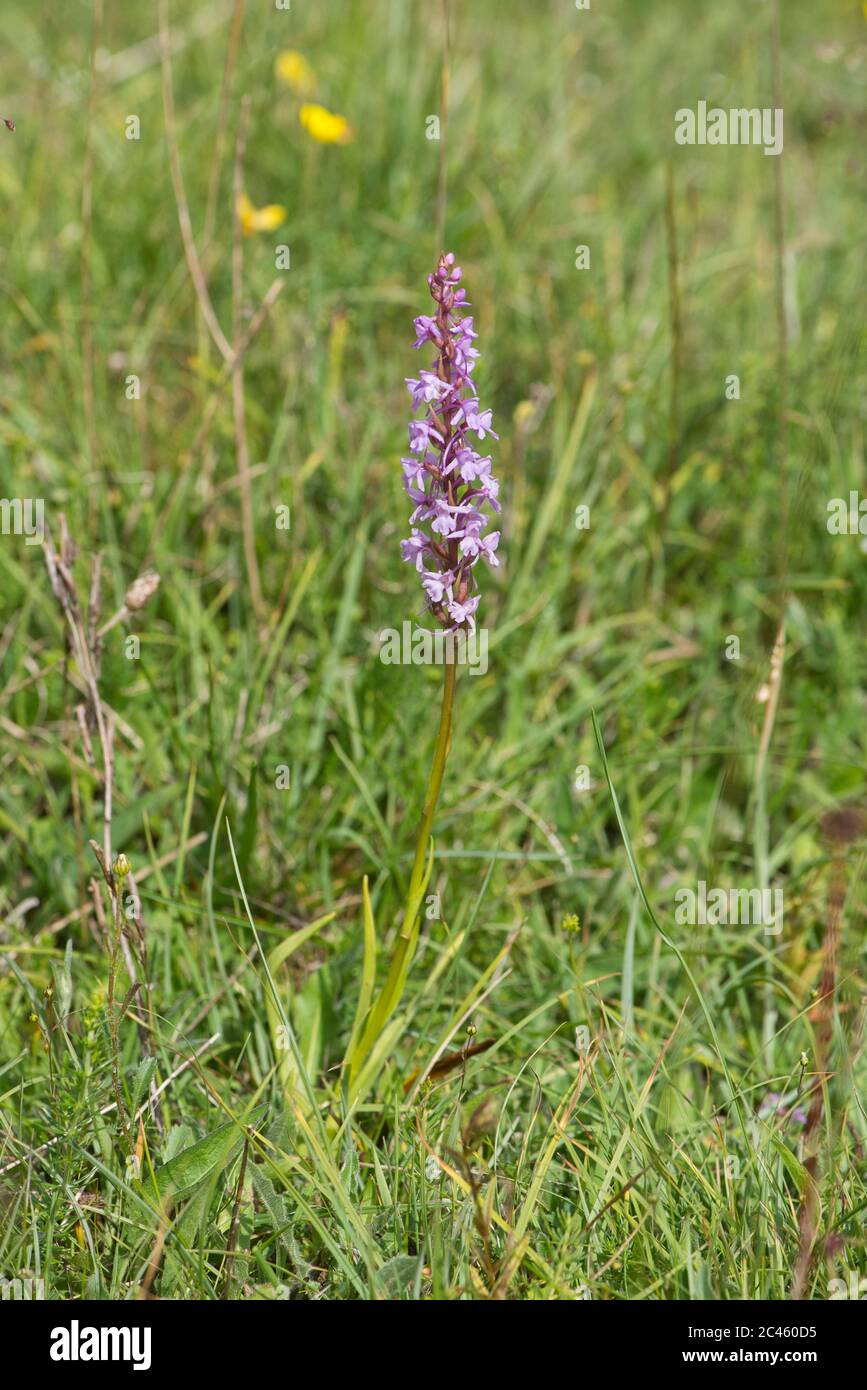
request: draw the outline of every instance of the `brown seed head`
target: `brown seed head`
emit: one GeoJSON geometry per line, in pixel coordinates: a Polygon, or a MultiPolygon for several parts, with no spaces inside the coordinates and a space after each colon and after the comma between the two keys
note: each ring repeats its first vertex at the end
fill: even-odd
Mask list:
{"type": "Polygon", "coordinates": [[[147,571],[135,579],[128,589],[125,598],[125,605],[129,611],[136,611],[144,608],[159,588],[160,575],[154,571],[147,571]]]}

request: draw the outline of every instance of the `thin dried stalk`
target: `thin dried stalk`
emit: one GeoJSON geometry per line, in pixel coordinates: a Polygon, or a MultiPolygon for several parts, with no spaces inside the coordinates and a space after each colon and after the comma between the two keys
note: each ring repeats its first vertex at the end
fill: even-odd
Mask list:
{"type": "Polygon", "coordinates": [[[232,349],[220,325],[212,304],[196,246],[179,157],[173,95],[171,64],[171,48],[168,0],[159,0],[159,20],[164,116],[171,178],[186,262],[203,318],[220,353],[227,360],[231,357],[232,349]]]}
{"type": "Polygon", "coordinates": [[[91,267],[91,245],[93,190],[93,135],[97,85],[97,57],[102,29],[103,15],[103,0],[94,0],[91,52],[90,83],[86,122],[84,167],[82,175],[81,214],[82,230],[79,263],[81,298],[82,390],[89,467],[96,467],[98,446],[95,418],[93,333],[91,295],[92,290],[91,267]]]}
{"type": "MultiPolygon", "coordinates": [[[[69,650],[74,659],[84,686],[85,702],[77,707],[76,712],[85,758],[92,767],[95,763],[91,732],[97,732],[102,763],[103,815],[102,845],[92,839],[90,843],[108,889],[112,912],[110,925],[105,922],[98,891],[93,891],[94,906],[108,954],[108,1019],[111,1059],[112,1084],[121,1130],[126,1130],[125,1113],[120,1082],[119,1015],[115,999],[121,954],[125,960],[133,990],[139,989],[138,975],[123,929],[122,878],[119,883],[112,867],[112,839],[114,760],[114,718],[103,704],[99,689],[101,658],[101,558],[97,553],[92,560],[86,619],[82,614],[73,572],[75,551],[64,516],[60,515],[60,552],[55,549],[50,533],[46,534],[43,552],[51,586],[65,622],[69,650]]],[[[143,944],[139,962],[145,963],[143,944]]]]}
{"type": "Polygon", "coordinates": [[[235,0],[222,79],[217,126],[209,175],[203,238],[203,244],[206,249],[212,240],[219,187],[232,81],[237,59],[243,22],[245,0],[235,0]]]}
{"type": "Polygon", "coordinates": [[[265,611],[256,553],[251,482],[250,478],[244,390],[243,357],[240,348],[242,337],[243,264],[242,231],[238,209],[240,196],[243,190],[243,163],[250,106],[249,97],[242,100],[236,145],[233,186],[232,325],[234,363],[232,374],[233,411],[238,477],[241,505],[244,555],[251,598],[257,618],[264,618],[265,611]]]}
{"type": "MultiPolygon", "coordinates": [[[[116,1006],[116,996],[118,969],[123,933],[123,925],[121,901],[122,891],[117,877],[96,841],[90,840],[90,844],[98,863],[109,892],[112,909],[112,916],[110,928],[103,920],[97,885],[93,885],[96,910],[106,938],[108,959],[107,1012],[109,1032],[112,1084],[119,1125],[122,1134],[127,1135],[126,1115],[120,1079],[119,1023],[123,1010],[119,1012],[116,1006]]],[[[134,982],[133,989],[138,988],[134,982]]]]}

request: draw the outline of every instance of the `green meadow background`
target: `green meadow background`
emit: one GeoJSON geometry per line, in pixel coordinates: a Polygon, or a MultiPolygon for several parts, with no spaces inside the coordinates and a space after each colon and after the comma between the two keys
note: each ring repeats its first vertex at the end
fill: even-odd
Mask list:
{"type": "Polygon", "coordinates": [[[44,1277],[47,1297],[785,1299],[791,1290],[805,1196],[820,1203],[807,1297],[866,1267],[863,842],[829,845],[827,813],[865,804],[865,554],[861,538],[827,533],[827,501],[864,487],[865,13],[854,0],[807,6],[768,3],[616,0],[578,12],[570,0],[451,0],[446,143],[425,139],[426,117],[441,111],[443,8],[410,0],[241,5],[172,0],[169,15],[175,141],[192,227],[216,317],[232,336],[233,158],[242,99],[250,100],[242,186],[254,205],[285,208],[280,229],[245,236],[235,329],[256,328],[243,358],[253,540],[263,599],[254,604],[245,549],[232,389],[206,325],[183,252],[166,130],[157,5],[2,3],[0,162],[2,336],[0,494],[41,498],[54,544],[66,515],[85,609],[92,556],[102,555],[103,622],[145,569],[161,574],[157,597],[104,635],[100,693],[116,721],[112,847],[133,865],[151,989],[130,1001],[119,1034],[124,1105],[134,1111],[168,1080],[129,1144],[112,1105],[106,951],[91,888],[103,823],[100,763],[89,764],[75,718],[82,685],[39,547],[0,536],[0,1277],[44,1277]],[[428,312],[441,155],[446,156],[445,245],[461,261],[478,331],[480,396],[494,411],[504,564],[481,575],[489,671],[459,678],[453,743],[434,826],[437,917],[425,918],[395,1038],[374,1081],[350,1115],[340,1081],[362,975],[362,878],[368,876],[383,979],[397,930],[436,729],[441,671],[380,663],[378,633],[421,616],[420,588],[398,554],[409,510],[401,485],[415,314],[428,312]],[[708,105],[785,108],[785,152],[675,145],[674,111],[708,105]],[[674,893],[700,880],[725,888],[782,887],[785,929],[674,923],[674,893]],[[274,75],[282,49],[302,52],[317,76],[316,100],[351,123],[350,143],[321,145],[299,125],[299,96],[274,75]],[[273,972],[304,1066],[291,1082],[262,957],[326,915],[273,972]],[[842,892],[829,1056],[817,1055],[817,999],[833,926],[834,872],[842,892]],[[799,1115],[822,1085],[815,1186],[799,1115]],[[473,1041],[493,1046],[406,1090],[412,1074],[473,1041]],[[263,322],[256,310],[279,276],[285,283],[263,322]],[[275,270],[276,246],[290,247],[291,270],[275,270]]]}

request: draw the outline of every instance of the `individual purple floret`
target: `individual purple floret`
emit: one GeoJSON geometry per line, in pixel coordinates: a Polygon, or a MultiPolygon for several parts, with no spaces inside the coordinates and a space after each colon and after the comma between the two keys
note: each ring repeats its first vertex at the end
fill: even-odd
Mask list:
{"type": "Polygon", "coordinates": [[[414,409],[425,408],[424,416],[409,423],[409,456],[402,459],[405,489],[415,507],[410,519],[412,534],[400,544],[404,561],[412,562],[419,572],[429,611],[448,629],[475,629],[475,615],[480,599],[474,569],[480,558],[497,567],[500,531],[482,535],[490,520],[481,509],[486,504],[499,513],[499,482],[491,473],[491,457],[477,452],[470,437],[499,439],[491,427],[491,410],[481,408],[471,376],[478,355],[472,317],[462,316],[467,303],[453,253],[441,255],[435,272],[427,278],[431,294],[438,307],[435,315],[415,318],[416,349],[430,343],[437,353],[429,368],[421,370],[417,379],[406,379],[414,409]]]}

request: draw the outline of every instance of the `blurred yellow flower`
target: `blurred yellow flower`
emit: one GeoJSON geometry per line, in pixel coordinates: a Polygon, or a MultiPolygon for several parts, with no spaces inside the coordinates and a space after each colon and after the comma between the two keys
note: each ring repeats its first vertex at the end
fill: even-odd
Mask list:
{"type": "Polygon", "coordinates": [[[256,208],[246,194],[242,193],[237,197],[236,210],[244,235],[251,235],[260,231],[272,231],[282,224],[286,216],[286,209],[279,205],[267,205],[261,208],[256,208]]]}
{"type": "Polygon", "coordinates": [[[345,117],[330,112],[320,105],[314,104],[304,104],[300,109],[299,118],[304,129],[316,140],[321,143],[347,143],[353,139],[354,132],[345,117]]]}
{"type": "Polygon", "coordinates": [[[275,70],[278,78],[300,95],[310,95],[316,88],[316,76],[313,69],[302,53],[289,49],[279,52],[275,64],[275,70]]]}

